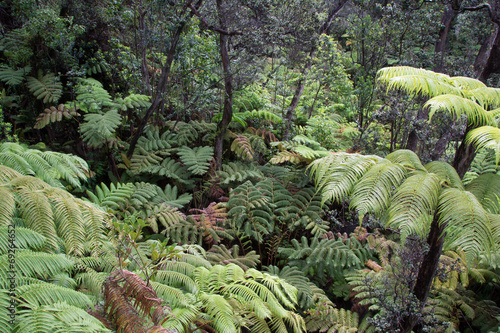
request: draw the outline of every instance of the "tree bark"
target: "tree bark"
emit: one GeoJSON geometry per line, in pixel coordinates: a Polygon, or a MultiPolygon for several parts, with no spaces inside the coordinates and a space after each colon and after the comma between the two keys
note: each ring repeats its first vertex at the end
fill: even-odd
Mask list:
{"type": "MultiPolygon", "coordinates": [[[[233,86],[231,69],[228,48],[229,37],[226,33],[219,32],[219,47],[223,69],[224,83],[224,92],[225,90],[223,109],[223,115],[221,120],[217,126],[217,134],[215,142],[215,158],[217,169],[220,169],[222,164],[223,140],[228,126],[232,119],[233,91],[233,86]]],[[[217,8],[219,19],[220,28],[226,31],[226,22],[222,7],[223,5],[222,0],[217,0],[217,8]]]]}
{"type": "Polygon", "coordinates": [[[475,148],[471,145],[464,142],[467,134],[472,128],[467,127],[463,137],[462,141],[457,150],[452,165],[457,172],[460,178],[462,178],[468,170],[476,154],[475,148]]]}
{"type": "MultiPolygon", "coordinates": [[[[444,225],[440,225],[438,221],[438,215],[436,213],[431,224],[431,228],[427,239],[427,243],[429,246],[429,251],[425,254],[418,273],[416,282],[413,288],[413,293],[419,302],[419,309],[423,308],[428,297],[432,284],[433,279],[437,269],[444,241],[444,225]]],[[[402,333],[410,333],[415,325],[417,324],[418,318],[410,315],[403,317],[400,324],[402,333]]]]}
{"type": "Polygon", "coordinates": [[[405,149],[408,149],[414,152],[416,152],[419,140],[419,135],[418,137],[417,131],[421,129],[422,128],[421,124],[424,120],[428,118],[429,110],[426,108],[421,107],[419,110],[415,119],[414,127],[413,128],[410,132],[408,136],[406,144],[405,149]]]}
{"type": "Polygon", "coordinates": [[[439,33],[439,37],[436,43],[435,48],[435,62],[434,71],[438,72],[442,72],[443,70],[444,57],[446,50],[447,38],[452,26],[453,21],[456,17],[458,13],[453,7],[452,3],[448,4],[447,3],[447,7],[443,14],[441,21],[442,27],[439,33]]]}
{"type": "MultiPolygon", "coordinates": [[[[285,127],[283,135],[284,140],[289,140],[289,133],[293,117],[297,106],[301,96],[304,90],[307,77],[308,73],[312,66],[312,59],[316,51],[315,45],[311,50],[306,60],[304,68],[302,72],[302,76],[299,80],[292,99],[285,116],[285,127]]],[[[337,15],[343,8],[349,0],[341,0],[336,6],[331,9],[327,18],[324,23],[319,30],[319,35],[326,34],[333,20],[337,15]]]]}
{"type": "Polygon", "coordinates": [[[491,75],[495,73],[500,73],[500,28],[497,24],[495,35],[496,34],[490,49],[489,53],[488,58],[484,67],[479,76],[479,81],[486,82],[491,75]]]}

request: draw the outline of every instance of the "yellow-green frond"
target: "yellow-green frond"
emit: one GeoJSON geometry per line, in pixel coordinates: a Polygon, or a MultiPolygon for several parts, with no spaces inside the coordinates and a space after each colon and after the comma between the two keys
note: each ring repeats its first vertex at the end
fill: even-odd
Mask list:
{"type": "Polygon", "coordinates": [[[378,217],[384,211],[394,188],[398,186],[406,175],[404,167],[387,161],[379,163],[373,166],[368,170],[354,187],[351,198],[350,207],[355,208],[361,216],[371,212],[375,213],[378,217]]]}
{"type": "Polygon", "coordinates": [[[466,115],[470,125],[476,126],[492,124],[493,120],[491,113],[487,112],[483,107],[470,99],[451,94],[443,94],[435,97],[426,102],[423,107],[429,107],[429,121],[437,111],[445,111],[451,114],[454,118],[458,120],[462,113],[466,115]]]}
{"type": "Polygon", "coordinates": [[[437,206],[441,189],[440,178],[434,174],[419,173],[408,178],[397,190],[392,199],[384,219],[386,226],[399,229],[403,240],[410,234],[415,234],[425,239],[427,235],[432,217],[437,206]]]}
{"type": "Polygon", "coordinates": [[[436,174],[441,180],[442,184],[446,186],[450,186],[455,188],[462,189],[464,188],[462,182],[455,169],[449,164],[445,162],[441,161],[434,161],[425,165],[426,170],[430,173],[436,174]]]}
{"type": "Polygon", "coordinates": [[[442,190],[438,205],[439,223],[446,225],[446,241],[450,243],[451,247],[455,247],[463,250],[466,254],[468,263],[472,262],[472,258],[479,256],[481,252],[487,251],[492,241],[492,235],[490,222],[488,214],[474,195],[469,192],[451,188],[442,190]]]}
{"type": "Polygon", "coordinates": [[[494,109],[500,107],[500,88],[485,87],[474,89],[469,91],[467,97],[471,98],[481,105],[484,109],[494,109]]]}
{"type": "Polygon", "coordinates": [[[410,170],[415,170],[426,171],[425,167],[422,164],[417,154],[411,150],[403,149],[399,149],[387,155],[386,159],[394,163],[400,164],[410,170]]]}
{"type": "Polygon", "coordinates": [[[476,128],[468,132],[466,139],[466,142],[475,146],[477,150],[483,148],[487,148],[495,150],[496,162],[497,166],[500,161],[500,128],[495,127],[491,126],[481,126],[483,127],[476,128]]]}
{"type": "Polygon", "coordinates": [[[466,186],[466,190],[469,191],[476,196],[476,197],[485,209],[491,213],[500,214],[500,175],[495,174],[491,173],[487,173],[481,175],[473,180],[466,186]]]}
{"type": "Polygon", "coordinates": [[[461,89],[466,90],[471,90],[481,88],[486,88],[487,86],[482,82],[476,79],[468,77],[460,76],[455,76],[450,78],[450,79],[454,85],[461,89]]]}

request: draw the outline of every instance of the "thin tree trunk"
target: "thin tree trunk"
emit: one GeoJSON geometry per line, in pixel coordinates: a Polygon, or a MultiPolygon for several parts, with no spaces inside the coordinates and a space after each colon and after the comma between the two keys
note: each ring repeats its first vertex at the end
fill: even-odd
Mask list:
{"type": "Polygon", "coordinates": [[[456,125],[452,124],[450,129],[445,131],[438,140],[431,154],[431,161],[435,161],[439,160],[446,150],[448,144],[451,139],[453,130],[455,126],[456,125]]]}
{"type": "MultiPolygon", "coordinates": [[[[223,33],[219,33],[220,52],[223,70],[224,82],[224,92],[225,90],[223,109],[223,115],[221,120],[217,126],[217,134],[215,142],[215,159],[217,168],[220,169],[222,164],[223,140],[228,126],[232,119],[233,89],[232,80],[232,76],[228,51],[229,36],[223,33]]],[[[217,0],[217,9],[219,17],[220,28],[225,30],[227,28],[222,6],[222,0],[217,0]]]]}
{"type": "Polygon", "coordinates": [[[426,119],[427,119],[429,112],[430,111],[426,108],[421,107],[418,112],[416,117],[415,120],[413,128],[409,133],[405,148],[410,150],[416,152],[419,141],[419,137],[417,133],[422,127],[421,123],[426,119]]]}
{"type": "MultiPolygon", "coordinates": [[[[126,157],[131,158],[137,142],[142,135],[147,124],[152,115],[159,110],[164,101],[164,97],[167,87],[172,64],[174,59],[174,57],[180,37],[188,19],[182,21],[174,33],[172,38],[170,47],[167,54],[167,58],[162,70],[156,92],[151,105],[144,116],[141,120],[131,141],[129,149],[126,157]]],[[[195,8],[199,8],[201,5],[203,0],[199,0],[196,4],[195,8]]],[[[189,17],[193,16],[195,12],[191,11],[189,17]]]]}
{"type": "MultiPolygon", "coordinates": [[[[425,254],[419,269],[416,282],[413,288],[413,293],[419,302],[420,302],[419,309],[423,308],[428,297],[432,284],[433,279],[436,272],[441,254],[444,241],[444,225],[439,225],[438,220],[438,215],[435,213],[427,240],[427,244],[429,245],[429,251],[425,254]]],[[[417,324],[418,318],[415,316],[407,315],[401,321],[401,332],[406,333],[410,333],[415,325],[417,324]]]]}
{"type": "Polygon", "coordinates": [[[447,5],[447,7],[442,16],[441,23],[443,26],[439,33],[439,38],[435,46],[435,62],[434,71],[438,72],[442,72],[443,70],[444,56],[446,52],[446,48],[448,35],[451,29],[453,21],[456,17],[458,13],[453,7],[451,3],[447,5]]]}
{"type": "MultiPolygon", "coordinates": [[[[293,117],[297,106],[304,89],[307,77],[308,74],[312,66],[312,59],[316,51],[315,45],[311,50],[306,60],[306,63],[302,72],[302,76],[298,82],[295,90],[294,95],[286,113],[285,118],[285,127],[283,135],[284,140],[289,140],[289,133],[293,117]]],[[[342,9],[349,0],[341,0],[330,12],[327,18],[324,23],[321,27],[319,31],[319,35],[326,34],[333,20],[342,9]]]]}

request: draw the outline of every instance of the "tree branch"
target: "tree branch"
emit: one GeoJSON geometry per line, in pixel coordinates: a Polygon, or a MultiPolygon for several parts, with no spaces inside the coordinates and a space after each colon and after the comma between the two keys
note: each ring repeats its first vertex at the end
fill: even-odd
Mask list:
{"type": "Polygon", "coordinates": [[[500,17],[496,17],[494,12],[490,4],[489,3],[485,3],[480,5],[471,7],[463,7],[460,11],[461,13],[467,11],[477,11],[487,8],[490,19],[492,22],[498,25],[500,25],[500,17]]]}
{"type": "Polygon", "coordinates": [[[196,8],[191,4],[190,3],[189,7],[194,15],[196,15],[203,24],[210,30],[215,31],[221,34],[229,36],[239,35],[243,35],[242,34],[241,32],[224,30],[224,29],[215,26],[208,23],[208,22],[196,8]]]}

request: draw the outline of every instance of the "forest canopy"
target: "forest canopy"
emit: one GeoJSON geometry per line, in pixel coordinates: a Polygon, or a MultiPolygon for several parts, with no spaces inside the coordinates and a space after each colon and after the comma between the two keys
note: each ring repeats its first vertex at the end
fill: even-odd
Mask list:
{"type": "Polygon", "coordinates": [[[160,333],[367,332],[500,332],[500,2],[400,0],[287,0],[123,0],[4,0],[0,4],[0,329],[9,332],[156,332],[160,333]]]}

